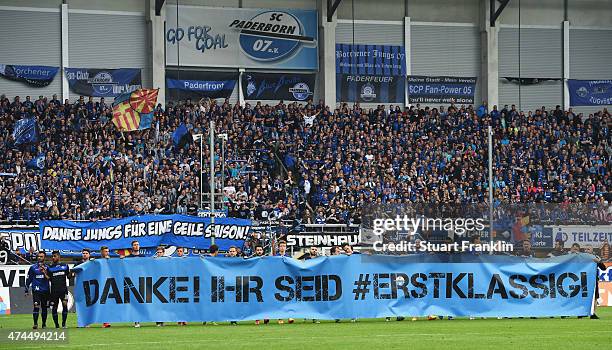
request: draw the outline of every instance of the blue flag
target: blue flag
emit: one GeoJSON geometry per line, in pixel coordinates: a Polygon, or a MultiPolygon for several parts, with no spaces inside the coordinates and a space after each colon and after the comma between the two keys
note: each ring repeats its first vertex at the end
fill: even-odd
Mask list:
{"type": "Polygon", "coordinates": [[[25,144],[30,143],[37,143],[39,138],[37,124],[35,118],[25,118],[17,121],[14,126],[13,137],[15,141],[15,145],[25,144]]]}
{"type": "Polygon", "coordinates": [[[174,132],[172,136],[174,146],[177,147],[180,145],[182,137],[183,138],[187,133],[188,135],[188,130],[185,125],[182,122],[177,129],[174,132]]]}
{"type": "Polygon", "coordinates": [[[45,167],[45,163],[46,157],[44,153],[41,153],[26,163],[26,167],[32,169],[36,169],[43,170],[45,167]]]}
{"type": "Polygon", "coordinates": [[[151,128],[154,114],[152,111],[151,113],[145,114],[140,114],[140,119],[139,130],[143,130],[151,128]]]}

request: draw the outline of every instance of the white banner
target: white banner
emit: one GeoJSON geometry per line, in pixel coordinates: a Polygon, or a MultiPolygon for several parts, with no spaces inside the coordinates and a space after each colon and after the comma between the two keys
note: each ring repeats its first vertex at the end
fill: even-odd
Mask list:
{"type": "Polygon", "coordinates": [[[608,225],[574,225],[570,226],[552,226],[554,240],[562,239],[565,243],[565,249],[570,248],[572,244],[577,243],[584,249],[586,247],[590,245],[594,248],[600,248],[605,241],[612,242],[612,226],[608,225]]]}
{"type": "Polygon", "coordinates": [[[38,251],[40,248],[40,237],[37,226],[30,228],[9,228],[5,229],[0,227],[0,240],[4,239],[9,245],[9,249],[13,252],[17,249],[24,251],[28,251],[32,247],[34,251],[38,251]]]}
{"type": "MultiPolygon", "coordinates": [[[[17,287],[24,288],[27,277],[28,272],[31,266],[32,265],[5,265],[0,267],[0,287],[17,287]]],[[[74,264],[67,264],[71,270],[74,266],[74,264]]],[[[70,279],[68,285],[72,285],[72,281],[70,279]]],[[[50,261],[45,262],[50,264],[50,261]]]]}
{"type": "Polygon", "coordinates": [[[0,287],[25,287],[25,284],[30,265],[7,265],[3,266],[0,266],[0,287]]]}
{"type": "Polygon", "coordinates": [[[165,39],[166,43],[166,64],[170,66],[193,66],[247,68],[318,70],[318,54],[317,45],[318,35],[317,14],[316,10],[284,9],[227,8],[216,8],[196,6],[178,6],[178,19],[176,6],[167,6],[165,39]]]}

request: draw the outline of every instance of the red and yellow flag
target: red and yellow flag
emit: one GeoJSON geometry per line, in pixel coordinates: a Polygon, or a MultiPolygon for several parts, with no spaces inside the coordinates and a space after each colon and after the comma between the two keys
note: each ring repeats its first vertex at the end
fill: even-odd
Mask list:
{"type": "Polygon", "coordinates": [[[157,89],[138,89],[133,92],[124,94],[116,97],[113,106],[113,116],[112,121],[119,131],[130,131],[147,129],[151,127],[153,116],[153,111],[155,107],[159,90],[157,89]]]}

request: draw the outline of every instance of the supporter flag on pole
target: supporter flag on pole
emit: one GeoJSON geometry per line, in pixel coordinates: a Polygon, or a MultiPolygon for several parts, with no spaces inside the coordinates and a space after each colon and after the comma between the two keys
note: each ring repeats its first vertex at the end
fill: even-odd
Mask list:
{"type": "Polygon", "coordinates": [[[153,117],[153,113],[157,100],[159,89],[138,89],[130,93],[123,94],[115,98],[113,105],[113,116],[112,121],[119,131],[130,131],[147,129],[151,127],[153,117]]]}
{"type": "Polygon", "coordinates": [[[16,121],[14,126],[13,137],[15,141],[15,145],[18,145],[30,143],[34,143],[38,142],[39,137],[37,124],[35,118],[27,118],[16,121]]]}
{"type": "Polygon", "coordinates": [[[28,168],[42,170],[45,168],[45,163],[46,157],[44,153],[41,153],[26,163],[26,167],[28,168]]]}
{"type": "Polygon", "coordinates": [[[189,143],[193,141],[191,133],[189,131],[185,125],[182,122],[173,133],[172,135],[173,143],[176,148],[181,148],[185,146],[185,144],[189,143]]]}

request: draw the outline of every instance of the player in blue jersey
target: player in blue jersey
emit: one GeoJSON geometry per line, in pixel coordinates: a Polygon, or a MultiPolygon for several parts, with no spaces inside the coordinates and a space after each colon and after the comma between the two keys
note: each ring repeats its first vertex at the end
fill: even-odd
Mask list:
{"type": "MultiPolygon", "coordinates": [[[[165,256],[165,247],[163,246],[158,246],[156,249],[156,254],[154,257],[154,258],[158,259],[169,258],[165,256]]],[[[158,327],[162,327],[164,326],[164,322],[156,322],[156,324],[158,327]]]]}
{"type": "Polygon", "coordinates": [[[42,328],[46,328],[47,310],[49,299],[49,294],[50,290],[49,283],[49,276],[45,262],[46,254],[40,251],[37,255],[37,263],[33,264],[29,269],[26,281],[25,292],[27,297],[29,290],[29,286],[32,285],[33,309],[33,329],[38,329],[38,320],[41,307],[42,309],[42,328]]]}
{"type": "MultiPolygon", "coordinates": [[[[108,247],[106,246],[102,246],[100,249],[100,258],[103,259],[110,259],[110,251],[108,247]]],[[[111,327],[111,324],[109,323],[103,323],[103,328],[107,328],[111,327]]]]}
{"type": "Polygon", "coordinates": [[[56,328],[59,328],[58,313],[58,308],[61,301],[62,306],[62,328],[66,328],[66,322],[68,311],[68,285],[67,281],[70,275],[70,269],[68,265],[60,262],[61,256],[58,250],[52,252],[52,263],[48,268],[48,272],[51,284],[50,303],[52,310],[52,316],[56,328]]]}
{"type": "MultiPolygon", "coordinates": [[[[280,240],[278,244],[278,251],[276,256],[285,257],[291,257],[291,256],[287,251],[287,242],[283,240],[280,240]]],[[[288,323],[290,324],[294,323],[294,319],[292,318],[288,318],[288,323]]],[[[279,319],[277,324],[284,324],[284,320],[283,319],[279,319]]]]}
{"type": "MultiPolygon", "coordinates": [[[[125,258],[136,258],[145,257],[145,255],[144,254],[140,254],[140,246],[138,241],[136,240],[135,240],[131,242],[131,249],[129,255],[126,255],[125,258]]],[[[141,327],[140,322],[134,322],[134,326],[135,328],[139,328],[141,327]]]]}

